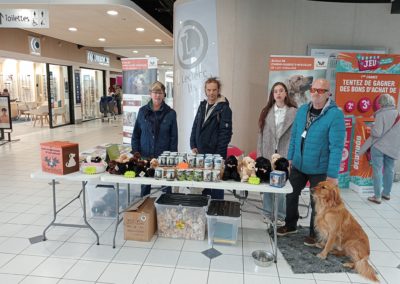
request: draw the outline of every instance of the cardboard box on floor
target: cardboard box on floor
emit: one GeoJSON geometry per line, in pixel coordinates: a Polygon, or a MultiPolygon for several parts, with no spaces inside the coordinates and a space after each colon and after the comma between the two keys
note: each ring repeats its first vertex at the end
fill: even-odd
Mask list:
{"type": "Polygon", "coordinates": [[[157,226],[156,216],[156,212],[154,204],[155,198],[148,198],[143,201],[133,205],[125,210],[124,217],[124,240],[146,241],[150,241],[155,233],[157,226]]]}

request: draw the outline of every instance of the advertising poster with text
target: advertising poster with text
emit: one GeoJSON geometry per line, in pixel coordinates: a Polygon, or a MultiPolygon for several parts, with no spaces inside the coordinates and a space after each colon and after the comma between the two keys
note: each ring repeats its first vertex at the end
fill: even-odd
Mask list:
{"type": "Polygon", "coordinates": [[[131,139],[138,112],[141,106],[145,105],[150,101],[149,91],[151,84],[157,80],[157,58],[151,57],[149,58],[125,58],[121,59],[123,72],[123,83],[122,87],[123,91],[123,99],[122,103],[123,113],[123,143],[131,144],[131,139]]]}
{"type": "Polygon", "coordinates": [[[348,116],[346,117],[345,118],[345,131],[346,131],[344,147],[342,153],[342,157],[340,165],[339,175],[338,179],[339,187],[342,188],[347,188],[349,187],[350,177],[350,168],[349,166],[351,162],[351,154],[353,147],[352,141],[354,132],[353,127],[354,120],[354,116],[348,116]]]}
{"type": "Polygon", "coordinates": [[[273,85],[277,82],[282,82],[287,86],[289,95],[296,103],[298,107],[310,101],[310,89],[313,81],[318,78],[326,78],[327,58],[317,58],[309,56],[288,56],[272,55],[269,59],[269,80],[267,93],[269,93],[273,85]]]}

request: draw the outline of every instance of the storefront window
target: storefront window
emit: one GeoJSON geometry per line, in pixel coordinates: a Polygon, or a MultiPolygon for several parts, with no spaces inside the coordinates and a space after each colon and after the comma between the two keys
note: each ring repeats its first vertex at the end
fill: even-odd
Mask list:
{"type": "Polygon", "coordinates": [[[102,117],[101,116],[99,105],[100,99],[104,94],[104,77],[103,71],[97,70],[85,69],[81,69],[81,79],[82,101],[82,116],[83,120],[88,120],[102,117]]]}
{"type": "Polygon", "coordinates": [[[70,122],[70,106],[71,104],[70,99],[69,76],[69,71],[67,66],[54,65],[50,64],[49,67],[50,100],[51,112],[51,123],[52,127],[71,123],[70,122]]]}

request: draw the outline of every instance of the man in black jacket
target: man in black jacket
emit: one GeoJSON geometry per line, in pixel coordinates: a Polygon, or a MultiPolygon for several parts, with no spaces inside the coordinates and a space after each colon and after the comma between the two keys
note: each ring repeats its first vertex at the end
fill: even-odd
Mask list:
{"type": "MultiPolygon", "coordinates": [[[[221,82],[215,78],[209,78],[205,83],[205,92],[208,99],[201,102],[196,115],[192,128],[190,140],[190,145],[193,153],[198,154],[220,154],[225,160],[226,158],[228,145],[232,136],[232,112],[229,106],[228,100],[220,94],[221,82]]],[[[211,198],[216,199],[224,199],[224,190],[204,189],[203,195],[211,195],[211,198]]]]}

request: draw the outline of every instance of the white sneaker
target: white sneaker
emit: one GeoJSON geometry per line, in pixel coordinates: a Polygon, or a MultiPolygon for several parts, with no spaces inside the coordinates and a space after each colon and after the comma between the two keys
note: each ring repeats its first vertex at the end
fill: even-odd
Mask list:
{"type": "Polygon", "coordinates": [[[283,220],[279,220],[279,219],[276,221],[277,227],[283,227],[285,225],[285,221],[283,220]]]}

